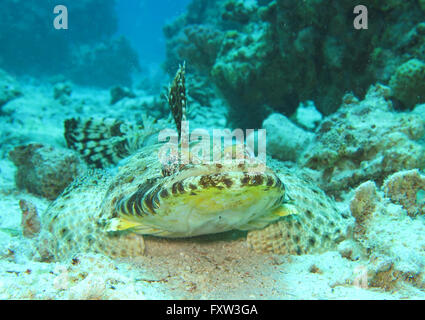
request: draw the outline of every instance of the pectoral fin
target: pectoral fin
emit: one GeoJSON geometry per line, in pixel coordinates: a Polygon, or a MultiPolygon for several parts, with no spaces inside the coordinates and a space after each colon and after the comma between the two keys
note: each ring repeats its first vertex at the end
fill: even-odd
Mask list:
{"type": "Polygon", "coordinates": [[[142,225],[138,222],[127,219],[124,217],[120,217],[118,218],[114,218],[110,221],[109,225],[106,230],[109,231],[121,231],[136,227],[142,225]]]}
{"type": "Polygon", "coordinates": [[[287,203],[285,203],[280,206],[273,211],[273,214],[282,217],[290,215],[297,214],[298,214],[298,209],[294,205],[287,203]]]}
{"type": "Polygon", "coordinates": [[[159,229],[134,220],[125,216],[120,216],[122,217],[112,219],[106,229],[106,231],[110,232],[119,231],[123,231],[127,230],[133,232],[137,234],[146,235],[150,235],[163,236],[165,237],[174,235],[174,233],[159,229]]]}

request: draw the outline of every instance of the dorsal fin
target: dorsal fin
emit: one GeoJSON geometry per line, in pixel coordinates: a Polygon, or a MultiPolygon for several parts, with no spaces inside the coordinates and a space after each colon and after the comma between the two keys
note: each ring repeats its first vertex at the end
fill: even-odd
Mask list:
{"type": "Polygon", "coordinates": [[[179,68],[176,74],[172,83],[169,87],[168,97],[168,103],[170,107],[176,126],[178,133],[179,141],[181,136],[181,129],[182,121],[186,121],[186,107],[187,103],[185,83],[185,61],[183,65],[179,65],[179,68]]]}

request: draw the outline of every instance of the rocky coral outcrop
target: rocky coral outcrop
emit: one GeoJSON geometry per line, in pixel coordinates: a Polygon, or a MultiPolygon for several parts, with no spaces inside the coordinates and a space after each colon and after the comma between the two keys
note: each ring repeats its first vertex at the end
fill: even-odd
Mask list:
{"type": "Polygon", "coordinates": [[[395,73],[392,77],[389,84],[393,90],[395,97],[404,103],[407,107],[412,108],[417,104],[425,101],[425,64],[423,61],[416,59],[411,59],[397,68],[395,73]]]}
{"type": "Polygon", "coordinates": [[[420,216],[413,216],[409,213],[410,207],[405,204],[411,204],[407,195],[417,189],[419,180],[424,178],[415,170],[397,172],[386,179],[386,186],[377,187],[373,181],[367,181],[355,189],[349,203],[349,208],[356,221],[351,245],[345,245],[341,244],[339,250],[342,255],[350,258],[354,247],[361,253],[365,281],[368,287],[380,288],[391,291],[402,286],[409,285],[421,289],[425,287],[423,267],[425,263],[425,256],[422,249],[425,245],[422,235],[425,231],[425,226],[420,216]],[[389,194],[387,183],[393,185],[389,194]]]}
{"type": "Polygon", "coordinates": [[[371,254],[368,263],[369,283],[371,287],[377,287],[389,290],[399,287],[404,284],[409,284],[422,289],[425,287],[424,278],[423,266],[425,262],[425,256],[422,249],[425,244],[422,236],[425,231],[423,221],[409,217],[406,211],[399,206],[388,205],[388,202],[383,202],[384,205],[380,208],[374,216],[367,231],[367,239],[363,244],[371,254]]]}
{"type": "Polygon", "coordinates": [[[267,152],[274,157],[286,161],[296,161],[302,152],[308,145],[313,140],[314,134],[299,127],[289,120],[288,118],[281,114],[273,113],[264,121],[262,127],[266,130],[267,134],[266,140],[267,144],[267,152]]]}
{"type": "Polygon", "coordinates": [[[406,270],[400,269],[398,265],[395,262],[395,260],[385,256],[378,256],[373,258],[371,263],[369,264],[367,273],[369,280],[368,282],[370,287],[375,288],[381,288],[385,290],[391,291],[399,287],[403,284],[409,284],[422,289],[424,288],[424,281],[422,272],[417,272],[406,270]]]}
{"type": "MultiPolygon", "coordinates": [[[[377,187],[373,181],[367,181],[355,189],[350,200],[350,211],[357,221],[353,234],[356,246],[361,246],[361,251],[367,254],[367,259],[364,263],[364,268],[369,287],[375,287],[387,290],[393,290],[404,285],[410,285],[421,289],[425,287],[423,266],[425,262],[425,255],[423,250],[425,243],[423,236],[425,229],[422,217],[417,214],[418,207],[414,200],[416,191],[422,188],[425,178],[416,169],[398,172],[386,178],[384,184],[381,188],[377,187]]],[[[341,250],[342,253],[348,250],[341,250]]]]}
{"type": "Polygon", "coordinates": [[[311,0],[303,1],[294,0],[256,1],[229,0],[217,1],[193,0],[187,12],[165,28],[167,40],[167,66],[171,66],[182,60],[195,61],[194,70],[203,74],[214,82],[230,105],[229,119],[234,125],[248,128],[259,127],[262,121],[273,111],[289,115],[293,113],[300,102],[313,99],[320,113],[329,114],[337,109],[341,98],[346,92],[354,89],[356,95],[363,95],[370,84],[379,81],[387,83],[400,65],[413,58],[424,60],[425,42],[422,33],[423,14],[417,1],[372,1],[367,6],[374,23],[369,23],[368,29],[357,30],[353,27],[354,5],[352,1],[311,0]]]}
{"type": "Polygon", "coordinates": [[[351,200],[349,205],[352,216],[354,217],[356,222],[354,231],[357,237],[363,235],[366,231],[367,226],[370,221],[371,217],[377,206],[378,201],[380,200],[375,183],[371,181],[363,182],[359,187],[357,187],[354,192],[354,196],[351,200]]]}
{"type": "Polygon", "coordinates": [[[384,188],[385,196],[389,198],[393,203],[402,205],[404,209],[408,212],[409,216],[421,215],[425,214],[425,175],[421,174],[417,169],[409,170],[397,172],[386,179],[383,186],[384,188]]]}
{"type": "Polygon", "coordinates": [[[302,127],[309,130],[313,130],[316,128],[323,118],[323,116],[316,108],[313,101],[307,101],[304,103],[300,103],[300,104],[297,109],[294,116],[296,123],[300,125],[302,127]]]}
{"type": "Polygon", "coordinates": [[[19,205],[22,212],[22,217],[21,224],[23,232],[24,237],[31,238],[36,236],[39,234],[41,227],[40,220],[35,205],[29,201],[21,199],[19,202],[19,205]]]}
{"type": "Polygon", "coordinates": [[[10,158],[18,168],[15,177],[16,184],[19,188],[26,189],[32,193],[46,198],[52,200],[56,198],[74,179],[86,170],[86,166],[74,152],[66,149],[60,149],[38,144],[31,144],[15,147],[9,154],[10,158]]]}
{"type": "Polygon", "coordinates": [[[336,113],[325,118],[317,129],[315,139],[304,151],[299,160],[300,165],[322,172],[321,187],[330,194],[338,195],[368,180],[373,180],[380,185],[387,176],[401,170],[425,167],[425,148],[421,140],[425,134],[425,123],[423,118],[412,112],[403,112],[397,113],[393,111],[392,103],[389,99],[391,92],[389,88],[378,84],[371,87],[364,100],[360,101],[352,95],[346,95],[340,108],[336,113]]]}
{"type": "Polygon", "coordinates": [[[425,1],[423,0],[418,0],[420,6],[423,11],[425,11],[425,1]]]}

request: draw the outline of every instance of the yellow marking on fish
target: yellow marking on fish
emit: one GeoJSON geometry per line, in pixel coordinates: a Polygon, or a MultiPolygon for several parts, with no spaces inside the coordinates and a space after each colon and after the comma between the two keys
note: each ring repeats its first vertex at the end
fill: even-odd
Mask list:
{"type": "Polygon", "coordinates": [[[121,231],[133,228],[142,224],[139,222],[128,219],[124,216],[122,216],[118,218],[114,218],[110,220],[109,226],[106,231],[121,231]]]}
{"type": "MultiPolygon", "coordinates": [[[[215,213],[222,211],[227,211],[235,208],[239,213],[245,208],[247,208],[264,198],[266,187],[262,186],[250,187],[239,190],[226,191],[225,189],[220,189],[213,187],[206,189],[196,190],[192,193],[180,194],[172,199],[165,200],[171,208],[178,203],[184,203],[189,208],[195,208],[201,214],[215,213]]],[[[269,191],[268,196],[272,197],[273,191],[269,191]]],[[[275,190],[276,194],[281,191],[275,190]]]]}
{"type": "Polygon", "coordinates": [[[286,203],[288,204],[284,204],[277,208],[273,213],[275,215],[283,217],[286,216],[291,215],[298,214],[298,210],[294,205],[290,204],[286,203]]]}

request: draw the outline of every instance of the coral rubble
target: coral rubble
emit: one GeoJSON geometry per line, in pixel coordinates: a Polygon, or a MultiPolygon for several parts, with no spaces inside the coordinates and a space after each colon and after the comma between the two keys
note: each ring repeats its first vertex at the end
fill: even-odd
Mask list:
{"type": "Polygon", "coordinates": [[[26,200],[20,200],[19,203],[22,213],[22,221],[23,235],[29,238],[37,236],[40,231],[41,226],[39,217],[36,208],[34,204],[26,200]]]}
{"type": "Polygon", "coordinates": [[[416,169],[412,170],[400,171],[388,177],[384,183],[384,190],[385,194],[393,203],[402,205],[407,212],[411,216],[421,215],[425,214],[425,203],[424,199],[425,187],[425,176],[416,169]]]}
{"type": "Polygon", "coordinates": [[[280,160],[286,160],[295,161],[312,140],[313,140],[314,134],[303,129],[297,126],[288,119],[288,118],[281,114],[273,113],[264,120],[262,127],[266,130],[267,136],[267,152],[280,160]]]}
{"type": "Polygon", "coordinates": [[[336,195],[355,187],[368,180],[374,180],[380,185],[389,174],[402,170],[425,167],[425,149],[421,140],[425,134],[425,120],[413,112],[394,112],[389,96],[391,95],[389,88],[378,84],[371,87],[364,100],[360,101],[351,95],[346,95],[341,106],[337,112],[323,119],[316,131],[315,139],[304,151],[299,160],[300,165],[320,171],[322,175],[320,185],[327,192],[336,195]]]}
{"type": "Polygon", "coordinates": [[[354,251],[361,251],[355,255],[360,257],[367,287],[381,288],[388,291],[399,289],[407,285],[419,289],[425,288],[423,267],[425,260],[424,250],[425,242],[422,236],[425,231],[423,216],[419,215],[422,206],[415,201],[417,193],[424,185],[425,177],[417,170],[405,170],[393,174],[386,178],[383,186],[379,187],[372,181],[366,181],[354,190],[349,198],[349,209],[355,220],[355,226],[352,239],[345,241],[338,248],[341,254],[351,259],[354,251]]]}
{"type": "Polygon", "coordinates": [[[359,237],[366,232],[367,225],[370,221],[371,217],[377,206],[377,203],[379,200],[375,183],[371,181],[368,181],[363,183],[358,187],[355,190],[354,196],[351,200],[349,205],[352,216],[354,217],[356,222],[355,227],[356,236],[359,237]]]}
{"type": "Polygon", "coordinates": [[[17,167],[16,178],[15,176],[16,183],[19,188],[26,189],[30,192],[52,200],[56,198],[65,188],[69,184],[79,175],[83,173],[85,169],[85,165],[73,151],[55,148],[39,144],[31,144],[15,147],[9,154],[11,159],[17,167]]]}
{"type": "Polygon", "coordinates": [[[296,123],[305,128],[309,130],[313,130],[316,128],[323,118],[322,114],[317,110],[313,102],[314,101],[308,101],[304,103],[300,103],[300,104],[297,109],[295,115],[295,119],[296,123]]]}

